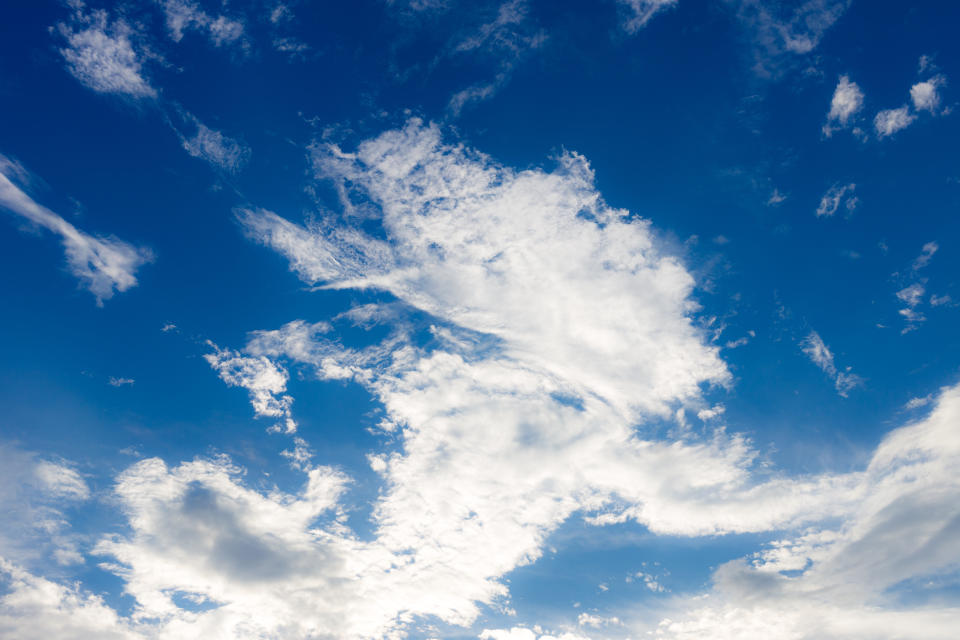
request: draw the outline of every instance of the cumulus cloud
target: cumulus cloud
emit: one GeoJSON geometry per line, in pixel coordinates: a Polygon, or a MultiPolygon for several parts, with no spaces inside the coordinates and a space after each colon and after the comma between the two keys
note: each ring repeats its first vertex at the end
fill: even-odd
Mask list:
{"type": "Polygon", "coordinates": [[[46,640],[50,638],[61,640],[85,640],[92,638],[107,640],[143,640],[147,637],[138,633],[98,596],[85,592],[75,585],[65,586],[35,575],[0,557],[0,587],[4,593],[0,598],[0,635],[21,640],[46,640]]]}
{"type": "Polygon", "coordinates": [[[59,236],[63,244],[69,270],[96,298],[98,306],[118,292],[122,292],[138,284],[135,275],[140,266],[152,260],[151,252],[113,237],[95,237],[80,230],[56,213],[37,203],[14,182],[24,175],[15,163],[0,155],[0,208],[6,209],[22,218],[59,236]]]}
{"type": "Polygon", "coordinates": [[[939,89],[946,83],[945,76],[939,75],[925,81],[914,84],[909,91],[914,108],[918,111],[927,111],[932,114],[936,114],[940,108],[941,100],[939,89]]]}
{"type": "Polygon", "coordinates": [[[836,214],[842,203],[848,213],[852,213],[859,204],[859,199],[852,195],[856,188],[856,183],[851,183],[844,185],[838,183],[829,188],[822,198],[816,211],[816,217],[830,217],[836,214]]]}
{"type": "Polygon", "coordinates": [[[144,56],[134,48],[133,40],[135,35],[131,27],[122,19],[111,21],[106,11],[98,9],[84,14],[85,5],[78,1],[74,6],[74,12],[69,23],[60,23],[57,27],[67,46],[60,50],[69,71],[77,80],[94,91],[121,95],[133,98],[153,98],[157,96],[157,92],[143,75],[144,56]]]}
{"type": "Polygon", "coordinates": [[[623,23],[623,28],[629,32],[633,33],[642,29],[652,19],[654,15],[677,4],[678,0],[618,0],[619,4],[626,9],[627,17],[623,23]]]}
{"type": "Polygon", "coordinates": [[[883,110],[877,113],[874,119],[874,126],[876,133],[879,138],[887,137],[910,126],[916,120],[916,116],[910,112],[909,107],[905,105],[899,108],[883,110]]]}
{"type": "MultiPolygon", "coordinates": [[[[400,637],[428,619],[465,627],[477,620],[483,605],[506,607],[510,595],[506,574],[541,557],[549,535],[578,513],[591,526],[634,521],[656,534],[692,536],[822,527],[857,512],[864,495],[901,465],[919,463],[917,437],[891,436],[904,444],[878,449],[869,483],[862,472],[797,477],[755,472],[757,453],[746,439],[718,428],[664,441],[651,426],[685,408],[704,408],[703,387],[727,383],[730,374],[694,321],[693,279],[679,260],[666,251],[648,221],[603,202],[585,158],[565,153],[553,169],[513,170],[466,146],[444,141],[438,128],[415,120],[348,150],[317,144],[311,153],[318,175],[341,185],[344,199],[367,207],[367,218],[325,219],[305,227],[264,210],[237,211],[250,237],[284,254],[302,280],[325,288],[382,290],[394,301],[363,306],[320,322],[295,320],[275,329],[252,332],[242,350],[214,348],[206,358],[227,384],[247,388],[257,413],[289,421],[288,369],[322,380],[354,380],[382,406],[385,449],[368,453],[369,465],[382,483],[369,511],[370,531],[361,538],[348,523],[350,480],[334,469],[310,465],[307,440],[295,440],[303,485],[284,492],[220,457],[170,465],[158,459],[143,460],[118,476],[115,493],[129,528],[100,540],[95,549],[105,568],[119,576],[136,605],[122,623],[168,638],[400,637]],[[354,329],[387,325],[382,341],[356,348],[343,344],[342,322],[354,329]]],[[[485,638],[577,638],[579,633],[519,627],[482,632],[485,638]]],[[[821,340],[814,355],[840,381],[833,357],[821,340]]]]}
{"type": "Polygon", "coordinates": [[[834,355],[816,331],[812,331],[801,343],[803,353],[832,380],[838,393],[843,397],[847,397],[850,391],[862,384],[862,379],[851,372],[849,367],[842,371],[838,369],[834,361],[834,355]]]}
{"type": "Polygon", "coordinates": [[[864,95],[860,88],[855,82],[851,82],[848,76],[842,75],[839,80],[831,101],[830,109],[827,116],[827,121],[823,126],[823,132],[828,138],[834,131],[848,127],[852,119],[863,109],[864,95]]]}
{"type": "Polygon", "coordinates": [[[210,365],[229,386],[238,386],[247,390],[256,415],[282,419],[277,428],[292,434],[298,426],[292,416],[292,408],[293,398],[285,394],[287,382],[289,378],[287,371],[263,356],[245,356],[235,351],[219,349],[211,343],[215,351],[204,356],[210,365]]]}

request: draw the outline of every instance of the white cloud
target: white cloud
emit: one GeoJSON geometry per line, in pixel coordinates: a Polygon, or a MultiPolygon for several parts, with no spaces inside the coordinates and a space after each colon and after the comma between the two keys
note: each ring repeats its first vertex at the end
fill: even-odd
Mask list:
{"type": "Polygon", "coordinates": [[[777,75],[786,56],[808,54],[816,48],[827,31],[843,14],[850,5],[850,0],[808,0],[799,5],[792,3],[785,5],[758,0],[739,0],[737,8],[738,17],[743,25],[752,32],[754,48],[755,72],[762,76],[777,75]]]}
{"type": "Polygon", "coordinates": [[[775,188],[766,203],[767,206],[776,206],[787,200],[788,196],[782,193],[777,189],[775,188]]]}
{"type": "Polygon", "coordinates": [[[960,463],[960,439],[956,427],[960,418],[960,386],[942,390],[930,415],[921,421],[898,429],[885,436],[860,478],[860,498],[837,522],[810,528],[774,543],[751,559],[731,562],[715,571],[713,592],[685,602],[688,611],[661,622],[656,636],[669,639],[770,637],[812,640],[820,638],[893,640],[903,638],[949,639],[955,636],[960,620],[960,609],[940,604],[932,593],[925,594],[925,585],[956,584],[957,559],[960,555],[960,482],[955,471],[960,463]],[[904,588],[910,599],[900,600],[904,588]]]}
{"type": "Polygon", "coordinates": [[[636,32],[643,28],[654,15],[677,4],[678,0],[618,0],[619,4],[628,10],[629,16],[623,23],[623,28],[632,33],[636,32]]]}
{"type": "Polygon", "coordinates": [[[912,308],[921,302],[925,293],[925,287],[920,283],[915,283],[902,289],[896,293],[897,298],[912,308]]]}
{"type": "Polygon", "coordinates": [[[58,29],[68,45],[60,51],[66,61],[68,70],[76,79],[89,88],[97,92],[118,94],[134,98],[156,98],[157,92],[143,75],[143,55],[135,50],[132,41],[135,33],[124,20],[109,21],[105,10],[96,10],[84,15],[84,4],[78,1],[74,6],[75,10],[69,24],[59,23],[58,29]]]}
{"type": "Polygon", "coordinates": [[[455,93],[448,102],[448,109],[455,115],[459,115],[463,108],[471,103],[489,99],[508,83],[516,66],[532,52],[540,48],[546,40],[545,32],[534,27],[528,16],[529,9],[528,0],[507,0],[498,7],[496,15],[491,21],[482,24],[468,35],[454,42],[450,48],[451,55],[482,54],[496,58],[498,68],[492,80],[477,83],[455,93]]]}
{"type": "Polygon", "coordinates": [[[883,110],[877,113],[874,120],[874,127],[879,138],[887,137],[897,132],[906,128],[916,120],[916,116],[910,112],[908,106],[904,106],[894,109],[883,110]]]}
{"type": "Polygon", "coordinates": [[[137,633],[97,596],[82,591],[76,586],[67,587],[35,575],[0,557],[0,587],[3,591],[0,601],[0,636],[22,640],[87,640],[92,637],[101,640],[145,640],[145,636],[137,633]]]}
{"type": "Polygon", "coordinates": [[[226,136],[219,131],[209,128],[195,118],[189,116],[196,128],[196,134],[191,137],[181,136],[182,145],[189,155],[202,159],[215,166],[230,172],[236,172],[247,162],[250,156],[250,149],[238,141],[226,136]]]}
{"type": "MultiPolygon", "coordinates": [[[[916,308],[923,303],[926,292],[926,278],[920,278],[918,272],[926,267],[939,249],[939,245],[932,241],[924,244],[920,254],[912,263],[908,274],[913,281],[896,292],[895,297],[907,306],[897,311],[906,322],[905,326],[901,333],[905,334],[914,330],[927,319],[925,315],[916,308]]],[[[937,298],[935,305],[933,296],[930,301],[932,306],[941,306],[945,301],[941,298],[937,298]]]]}
{"type": "Polygon", "coordinates": [[[705,348],[686,314],[695,308],[687,298],[694,280],[674,257],[658,252],[646,221],[628,218],[627,212],[608,207],[592,187],[592,172],[582,156],[566,154],[553,174],[538,170],[514,172],[462,147],[441,144],[439,129],[413,121],[405,128],[364,143],[354,155],[332,147],[315,147],[313,156],[318,170],[336,180],[348,181],[380,205],[390,244],[344,226],[304,229],[266,211],[241,211],[241,219],[254,237],[283,253],[303,279],[333,287],[373,287],[387,290],[410,304],[464,328],[500,338],[511,356],[539,365],[626,410],[629,405],[664,413],[667,402],[696,395],[701,381],[725,381],[728,375],[714,348],[705,348]],[[618,290],[647,293],[623,295],[613,307],[605,298],[618,290]],[[578,300],[576,307],[558,306],[556,300],[578,300]],[[671,362],[685,363],[678,371],[671,362]],[[644,381],[639,389],[630,380],[644,381]]]}
{"type": "Polygon", "coordinates": [[[850,214],[855,210],[859,203],[859,199],[852,195],[856,188],[856,183],[851,183],[844,185],[836,184],[829,188],[822,198],[816,211],[816,217],[829,217],[834,215],[842,204],[850,214]]]}
{"type": "Polygon", "coordinates": [[[863,93],[855,82],[851,82],[848,76],[844,75],[840,79],[832,97],[830,109],[827,116],[827,121],[823,128],[823,133],[829,137],[835,130],[846,128],[863,107],[864,97],[863,93]]]}
{"type": "Polygon", "coordinates": [[[910,410],[926,406],[931,403],[934,399],[933,394],[928,394],[927,396],[911,398],[904,406],[905,409],[910,410]]]}
{"type": "Polygon", "coordinates": [[[568,631],[561,632],[547,631],[538,626],[532,628],[520,627],[515,627],[508,629],[486,629],[482,631],[478,637],[482,640],[591,640],[588,637],[568,631]]]}
{"type": "Polygon", "coordinates": [[[114,292],[122,292],[138,284],[134,274],[141,265],[152,260],[152,255],[148,250],[136,247],[114,237],[95,237],[83,232],[54,212],[38,204],[10,179],[20,177],[15,163],[0,155],[0,206],[25,219],[58,235],[63,243],[69,269],[97,299],[98,305],[113,296],[114,292]]]}
{"type": "Polygon", "coordinates": [[[912,270],[916,271],[927,266],[931,260],[933,256],[939,249],[938,243],[932,241],[924,244],[922,248],[921,253],[914,261],[912,265],[912,270]]]}
{"type": "Polygon", "coordinates": [[[194,30],[205,32],[215,46],[221,46],[237,42],[242,38],[244,31],[244,26],[242,22],[222,15],[214,17],[206,13],[197,3],[190,0],[157,0],[161,5],[164,11],[168,30],[172,39],[179,42],[187,31],[194,30]]]}
{"type": "Polygon", "coordinates": [[[135,380],[131,378],[115,377],[110,377],[108,381],[110,385],[115,387],[128,386],[135,384],[135,380]]]}
{"type": "Polygon", "coordinates": [[[914,108],[918,111],[927,111],[935,115],[940,107],[941,100],[939,92],[939,88],[945,84],[945,76],[939,75],[925,81],[914,84],[909,91],[914,108]]]}
{"type": "Polygon", "coordinates": [[[5,515],[0,521],[0,558],[27,564],[46,564],[51,560],[57,564],[68,565],[82,562],[75,538],[71,533],[63,512],[65,507],[87,500],[91,494],[87,484],[76,470],[62,462],[41,459],[34,454],[0,443],[0,511],[5,515]]]}
{"type": "MultiPolygon", "coordinates": [[[[869,471],[793,478],[774,473],[752,474],[757,454],[745,439],[719,429],[678,441],[655,439],[644,426],[684,408],[704,407],[703,386],[730,380],[727,369],[693,322],[692,277],[676,258],[665,252],[648,222],[605,204],[594,186],[592,172],[583,157],[566,153],[555,170],[514,171],[467,147],[443,142],[438,129],[416,121],[363,143],[354,153],[327,146],[313,148],[317,172],[344,185],[344,194],[377,211],[377,237],[367,235],[354,218],[302,227],[263,210],[238,212],[250,235],[284,254],[303,280],[327,287],[383,290],[399,300],[385,307],[367,305],[324,322],[293,321],[276,330],[253,332],[242,352],[216,348],[206,358],[228,384],[247,388],[258,412],[288,420],[287,366],[322,379],[355,379],[384,409],[382,425],[393,445],[367,457],[383,484],[371,508],[371,534],[358,538],[346,522],[348,479],[330,468],[311,466],[305,439],[290,454],[305,477],[302,489],[283,492],[219,457],[170,466],[157,459],[143,460],[120,475],[115,492],[130,527],[100,541],[95,550],[137,603],[128,621],[161,638],[400,637],[425,617],[464,627],[478,619],[481,604],[504,605],[509,595],[505,574],[540,557],[549,534],[578,512],[594,526],[633,520],[655,533],[691,536],[805,527],[857,512],[865,494],[883,481],[902,445],[881,446],[869,471]],[[342,345],[335,332],[343,321],[362,326],[384,322],[391,328],[383,342],[359,350],[342,345]],[[430,330],[429,344],[414,338],[420,321],[430,330]]],[[[483,638],[574,638],[537,627],[483,631],[483,638]]],[[[822,343],[817,355],[841,384],[832,356],[822,343]]],[[[889,441],[917,443],[909,433],[889,441]]],[[[910,450],[903,464],[921,460],[910,450]]]]}
{"type": "Polygon", "coordinates": [[[231,386],[237,386],[247,389],[256,415],[282,419],[277,428],[290,433],[295,432],[297,427],[291,411],[293,398],[285,394],[288,377],[287,371],[262,356],[244,356],[237,352],[229,350],[222,350],[210,343],[215,351],[204,356],[207,361],[218,373],[222,380],[231,386]]]}
{"type": "Polygon", "coordinates": [[[834,355],[816,331],[812,331],[801,343],[803,353],[808,356],[813,363],[823,371],[833,380],[837,391],[842,397],[847,397],[850,391],[862,384],[862,378],[850,372],[850,367],[842,371],[838,370],[834,360],[834,355]]]}

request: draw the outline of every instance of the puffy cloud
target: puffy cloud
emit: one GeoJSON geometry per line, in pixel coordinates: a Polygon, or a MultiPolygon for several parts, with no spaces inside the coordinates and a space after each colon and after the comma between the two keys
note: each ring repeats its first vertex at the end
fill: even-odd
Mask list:
{"type": "Polygon", "coordinates": [[[621,6],[627,9],[629,15],[623,24],[623,28],[630,32],[636,32],[643,28],[653,16],[661,11],[676,5],[679,0],[618,0],[621,6]]]}
{"type": "Polygon", "coordinates": [[[855,210],[859,203],[859,199],[851,194],[856,190],[856,183],[850,183],[845,185],[840,184],[836,184],[829,188],[822,198],[816,211],[816,217],[829,217],[834,215],[843,203],[846,210],[851,213],[855,210]]]}
{"type": "Polygon", "coordinates": [[[834,361],[834,355],[816,331],[811,331],[801,344],[803,353],[808,356],[813,363],[823,371],[833,380],[837,391],[842,397],[846,397],[851,390],[862,384],[862,378],[850,372],[850,367],[843,371],[838,370],[834,361]]]}
{"type": "Polygon", "coordinates": [[[291,410],[293,398],[285,394],[288,375],[286,371],[265,357],[250,357],[231,350],[222,350],[211,344],[215,351],[204,356],[207,361],[218,373],[222,380],[231,386],[237,386],[247,389],[256,415],[283,419],[276,428],[290,433],[296,431],[297,425],[292,416],[291,410]]]}
{"type": "Polygon", "coordinates": [[[914,84],[909,91],[914,108],[918,111],[926,111],[935,114],[939,108],[941,100],[939,92],[940,87],[944,85],[946,81],[945,76],[939,75],[925,81],[914,84]]]}
{"type": "Polygon", "coordinates": [[[835,130],[846,128],[850,122],[863,107],[864,95],[860,88],[855,82],[851,82],[848,76],[844,75],[840,77],[839,81],[832,97],[830,109],[827,116],[827,121],[823,128],[823,133],[829,137],[835,130]]]}
{"type": "Polygon", "coordinates": [[[68,71],[81,83],[96,92],[117,94],[135,98],[156,98],[157,92],[143,76],[143,54],[135,50],[132,41],[135,33],[124,20],[110,21],[105,10],[96,10],[85,14],[83,2],[75,2],[74,13],[69,24],[60,23],[58,29],[68,45],[60,51],[66,62],[68,71]]]}
{"type": "Polygon", "coordinates": [[[363,190],[380,208],[389,243],[343,225],[306,229],[264,211],[241,211],[241,219],[253,237],[285,254],[303,279],[331,287],[383,288],[415,307],[458,326],[502,339],[507,355],[543,367],[624,410],[639,408],[664,412],[668,402],[694,397],[703,382],[724,382],[728,375],[714,348],[704,347],[687,314],[696,308],[688,298],[694,280],[675,257],[659,253],[648,222],[607,206],[592,187],[592,172],[582,156],[566,154],[553,174],[538,170],[515,172],[463,147],[442,144],[438,128],[415,122],[362,144],[355,155],[328,146],[314,148],[314,160],[319,172],[363,190]]]}
{"type": "Polygon", "coordinates": [[[61,640],[85,640],[92,638],[107,640],[144,640],[146,636],[140,635],[99,597],[83,591],[77,586],[68,587],[37,576],[0,557],[0,586],[4,594],[0,597],[0,636],[22,640],[46,640],[50,638],[61,640]]]}
{"type": "MultiPolygon", "coordinates": [[[[728,370],[693,321],[692,278],[678,259],[665,252],[648,222],[606,204],[595,189],[589,164],[575,153],[562,156],[555,170],[510,170],[477,151],[443,141],[437,128],[415,121],[361,144],[355,152],[319,145],[312,153],[318,173],[341,184],[344,197],[367,214],[302,226],[260,209],[237,212],[249,235],[289,257],[291,268],[312,285],[385,291],[397,299],[386,305],[365,305],[323,322],[294,321],[274,330],[253,332],[242,351],[215,348],[206,358],[228,384],[248,388],[256,411],[289,420],[288,367],[325,379],[351,379],[363,385],[382,407],[387,447],[367,457],[383,484],[370,507],[371,532],[360,538],[347,523],[349,480],[333,469],[310,466],[307,441],[297,440],[304,486],[288,492],[247,477],[225,457],[170,466],[155,458],[138,463],[119,476],[115,494],[130,525],[126,532],[103,539],[95,549],[137,602],[128,622],[161,638],[400,637],[426,617],[463,627],[476,621],[482,604],[505,607],[509,594],[505,574],[540,557],[550,532],[578,513],[594,526],[633,520],[655,533],[690,536],[820,526],[863,509],[862,502],[893,471],[922,458],[912,436],[890,436],[902,445],[881,446],[868,471],[792,478],[776,473],[753,474],[756,453],[745,439],[718,429],[664,441],[650,425],[687,406],[703,408],[702,386],[728,381],[728,370]],[[345,321],[362,328],[385,323],[390,329],[381,342],[358,349],[342,345],[336,330],[345,321]]],[[[532,627],[483,631],[485,638],[573,638],[532,627]]],[[[823,341],[816,357],[835,368],[823,341]]]]}
{"type": "Polygon", "coordinates": [[[69,269],[97,299],[97,304],[102,305],[103,300],[111,298],[115,292],[122,292],[138,284],[135,275],[140,266],[152,260],[151,252],[113,237],[94,237],[78,229],[59,215],[37,203],[12,181],[21,177],[22,172],[15,163],[0,155],[0,206],[36,225],[46,229],[59,236],[63,244],[69,269]]]}
{"type": "Polygon", "coordinates": [[[874,119],[874,126],[878,137],[882,138],[890,136],[897,132],[906,128],[916,120],[916,116],[910,112],[908,106],[903,106],[898,108],[883,110],[877,113],[874,119]]]}

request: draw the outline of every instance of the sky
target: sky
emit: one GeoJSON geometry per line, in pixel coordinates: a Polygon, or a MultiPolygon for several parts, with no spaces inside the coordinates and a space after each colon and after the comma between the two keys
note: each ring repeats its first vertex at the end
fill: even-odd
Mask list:
{"type": "Polygon", "coordinates": [[[402,0],[41,0],[3,5],[0,32],[0,637],[16,639],[461,639],[504,640],[953,639],[960,625],[960,160],[957,80],[960,76],[959,4],[852,0],[402,0]]]}

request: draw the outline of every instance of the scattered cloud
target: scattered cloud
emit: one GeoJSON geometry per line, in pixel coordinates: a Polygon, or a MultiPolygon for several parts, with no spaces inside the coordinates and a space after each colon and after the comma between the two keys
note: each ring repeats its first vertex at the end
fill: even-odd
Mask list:
{"type": "Polygon", "coordinates": [[[775,188],[766,203],[767,206],[776,206],[787,200],[788,196],[782,193],[777,189],[775,188]]]}
{"type": "Polygon", "coordinates": [[[110,385],[115,387],[130,386],[134,385],[135,380],[131,378],[115,377],[110,377],[108,381],[110,385]]]}
{"type": "Polygon", "coordinates": [[[157,92],[143,75],[144,55],[133,47],[134,31],[123,19],[111,20],[105,10],[95,10],[85,13],[85,5],[81,2],[73,2],[74,11],[69,22],[57,24],[57,29],[68,45],[59,51],[67,64],[67,70],[80,82],[94,91],[119,95],[134,98],[156,98],[157,92]]]}
{"type": "Polygon", "coordinates": [[[844,185],[838,183],[829,188],[821,200],[816,212],[816,217],[830,217],[836,214],[842,203],[848,213],[852,213],[859,204],[859,199],[852,195],[856,188],[856,183],[851,183],[844,185]]]}
{"type": "Polygon", "coordinates": [[[759,76],[770,77],[779,74],[787,56],[804,55],[813,51],[826,33],[846,11],[850,4],[850,0],[810,0],[797,4],[770,3],[765,0],[730,0],[735,4],[739,20],[752,34],[755,61],[754,70],[759,76]]]}
{"type": "Polygon", "coordinates": [[[929,263],[934,255],[939,249],[938,243],[932,241],[924,244],[920,254],[913,262],[911,267],[914,272],[926,267],[929,263]]]}
{"type": "Polygon", "coordinates": [[[242,387],[249,392],[252,405],[257,416],[280,418],[282,422],[275,428],[290,433],[296,432],[297,425],[292,416],[292,409],[293,398],[285,394],[287,382],[289,378],[287,371],[263,356],[245,356],[235,351],[219,349],[216,345],[208,343],[215,351],[204,356],[210,366],[216,370],[223,381],[230,386],[242,387]]]}
{"type": "Polygon", "coordinates": [[[165,14],[166,23],[170,36],[174,41],[179,42],[187,31],[193,30],[205,33],[213,44],[218,47],[239,42],[244,34],[244,24],[238,20],[221,15],[214,17],[208,14],[195,2],[191,0],[157,0],[163,9],[165,14]]]}
{"type": "Polygon", "coordinates": [[[96,298],[98,306],[118,292],[122,292],[138,284],[135,275],[140,266],[152,260],[151,252],[113,237],[94,237],[78,229],[56,213],[37,203],[12,181],[21,177],[22,173],[12,161],[0,155],[0,208],[4,208],[30,222],[59,236],[63,244],[69,270],[96,298]]]}
{"type": "Polygon", "coordinates": [[[214,166],[229,172],[237,172],[246,164],[251,154],[249,147],[236,140],[226,136],[219,131],[209,128],[191,115],[186,114],[186,118],[195,125],[196,133],[191,137],[186,137],[178,131],[184,150],[193,157],[202,159],[214,166]]]}
{"type": "MultiPolygon", "coordinates": [[[[921,278],[918,272],[927,267],[935,253],[939,250],[939,246],[936,242],[932,241],[923,245],[920,255],[912,262],[908,275],[907,285],[897,291],[895,295],[899,301],[907,306],[897,311],[906,323],[901,333],[905,334],[914,330],[927,319],[924,313],[917,308],[922,305],[926,292],[926,278],[921,278]]],[[[937,299],[938,304],[934,304],[931,297],[931,306],[942,306],[942,299],[937,299]]]]}
{"type": "Polygon", "coordinates": [[[833,381],[838,394],[842,397],[847,397],[850,391],[863,384],[862,378],[851,372],[849,367],[842,371],[838,370],[834,360],[834,355],[816,331],[812,331],[801,343],[803,353],[833,381]]]}
{"type": "Polygon", "coordinates": [[[492,80],[477,83],[455,93],[448,102],[448,109],[455,115],[459,115],[463,108],[472,103],[488,99],[508,83],[516,66],[532,52],[542,47],[546,39],[546,34],[531,23],[528,17],[529,8],[528,0],[507,0],[498,7],[496,15],[491,21],[482,24],[475,30],[452,44],[449,55],[478,54],[495,57],[498,68],[492,80]]]}
{"type": "Polygon", "coordinates": [[[934,394],[928,394],[927,396],[911,398],[904,406],[905,409],[910,410],[923,407],[929,405],[934,399],[934,394]]]}
{"type": "Polygon", "coordinates": [[[635,33],[644,28],[654,15],[666,9],[676,6],[679,0],[617,0],[620,5],[625,9],[626,16],[622,23],[622,27],[629,33],[635,33]]]}
{"type": "Polygon", "coordinates": [[[830,109],[827,116],[827,121],[823,126],[822,130],[825,136],[830,137],[834,131],[847,128],[858,113],[863,109],[864,95],[860,88],[855,82],[851,82],[848,76],[844,75],[840,77],[832,98],[830,109]]]}
{"type": "Polygon", "coordinates": [[[883,110],[877,113],[874,119],[874,126],[877,136],[882,139],[891,135],[908,127],[916,120],[916,116],[910,112],[909,107],[905,105],[895,109],[883,110]]]}
{"type": "Polygon", "coordinates": [[[939,92],[939,88],[945,84],[945,76],[939,75],[927,80],[913,85],[910,90],[911,99],[915,110],[920,111],[927,111],[932,114],[936,114],[940,107],[941,99],[939,92]]]}

